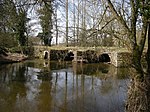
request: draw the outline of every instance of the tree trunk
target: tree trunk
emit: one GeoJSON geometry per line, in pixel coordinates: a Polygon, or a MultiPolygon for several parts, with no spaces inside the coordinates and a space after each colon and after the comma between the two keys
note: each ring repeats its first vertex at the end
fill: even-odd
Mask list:
{"type": "Polygon", "coordinates": [[[126,108],[126,112],[149,112],[150,108],[150,102],[149,104],[150,100],[150,24],[147,25],[149,25],[148,34],[148,46],[146,59],[147,63],[147,70],[145,74],[142,68],[140,60],[142,59],[137,56],[141,54],[138,50],[139,48],[137,47],[139,46],[135,47],[133,54],[133,60],[134,68],[135,68],[132,73],[132,79],[131,84],[128,91],[128,95],[126,108]]]}
{"type": "Polygon", "coordinates": [[[78,4],[77,9],[78,7],[77,18],[77,30],[76,34],[77,32],[76,36],[77,34],[77,39],[76,43],[78,44],[76,44],[78,47],[79,37],[79,16],[80,12],[78,11],[80,11],[79,7],[80,3],[79,0],[78,0],[78,4]]]}
{"type": "Polygon", "coordinates": [[[134,49],[133,47],[132,56],[132,67],[135,68],[138,74],[137,75],[142,81],[144,77],[142,76],[144,76],[143,69],[141,63],[141,57],[138,45],[135,45],[134,49]]]}
{"type": "Polygon", "coordinates": [[[74,42],[74,46],[76,46],[76,37],[75,39],[76,27],[75,29],[76,25],[76,20],[75,16],[76,18],[75,5],[75,0],[73,0],[73,36],[74,42]]]}
{"type": "MultiPolygon", "coordinates": [[[[146,73],[144,73],[141,63],[141,56],[139,51],[139,47],[137,45],[133,50],[133,57],[132,62],[134,66],[133,67],[134,71],[133,69],[131,75],[132,80],[130,86],[128,90],[128,96],[126,104],[127,104],[126,107],[126,112],[149,112],[150,108],[150,102],[149,104],[150,100],[150,52],[149,48],[148,48],[147,53],[147,62],[148,64],[146,73]]],[[[150,43],[148,43],[148,45],[149,47],[150,43]]]]}
{"type": "Polygon", "coordinates": [[[56,30],[56,45],[58,45],[58,26],[57,13],[57,8],[59,7],[56,6],[55,12],[55,16],[56,26],[55,24],[56,30]]]}
{"type": "Polygon", "coordinates": [[[150,23],[149,21],[148,28],[148,43],[147,56],[146,58],[148,66],[147,69],[147,73],[149,73],[148,75],[150,76],[150,23]]]}
{"type": "Polygon", "coordinates": [[[66,47],[68,47],[68,0],[66,0],[66,47]]]}

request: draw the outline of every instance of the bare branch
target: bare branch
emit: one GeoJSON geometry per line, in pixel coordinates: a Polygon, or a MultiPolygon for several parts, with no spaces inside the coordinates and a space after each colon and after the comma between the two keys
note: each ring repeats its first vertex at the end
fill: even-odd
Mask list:
{"type": "Polygon", "coordinates": [[[125,21],[122,16],[119,16],[119,15],[112,4],[113,3],[109,0],[107,0],[108,5],[112,12],[120,23],[121,23],[127,32],[130,33],[131,32],[125,21]]]}

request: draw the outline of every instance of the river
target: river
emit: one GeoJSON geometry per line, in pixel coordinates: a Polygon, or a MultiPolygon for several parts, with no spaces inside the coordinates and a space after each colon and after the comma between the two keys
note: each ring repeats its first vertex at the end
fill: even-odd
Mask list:
{"type": "Polygon", "coordinates": [[[127,88],[129,81],[128,76],[130,71],[126,68],[116,68],[110,64],[98,63],[100,64],[84,64],[78,63],[78,64],[70,62],[52,62],[44,60],[30,60],[23,62],[4,65],[0,65],[0,112],[124,112],[126,97],[127,99],[127,88]]]}

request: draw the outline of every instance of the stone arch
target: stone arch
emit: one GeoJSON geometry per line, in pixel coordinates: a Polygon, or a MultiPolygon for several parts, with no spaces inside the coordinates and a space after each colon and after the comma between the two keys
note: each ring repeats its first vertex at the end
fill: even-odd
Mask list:
{"type": "Polygon", "coordinates": [[[99,56],[99,61],[102,62],[111,62],[111,61],[110,57],[108,53],[104,53],[99,56]]]}
{"type": "Polygon", "coordinates": [[[72,61],[74,58],[74,54],[72,50],[69,50],[65,57],[65,61],[72,61]]]}
{"type": "Polygon", "coordinates": [[[44,51],[44,59],[49,59],[49,52],[48,51],[44,51]]]}

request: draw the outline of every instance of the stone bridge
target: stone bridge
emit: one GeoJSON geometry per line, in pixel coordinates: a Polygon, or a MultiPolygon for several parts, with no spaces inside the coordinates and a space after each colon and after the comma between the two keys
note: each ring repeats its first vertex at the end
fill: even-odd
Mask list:
{"type": "Polygon", "coordinates": [[[116,67],[128,66],[128,65],[130,62],[131,58],[131,54],[127,49],[112,47],[57,47],[39,46],[34,46],[34,56],[37,58],[39,58],[53,60],[66,60],[66,57],[70,58],[73,62],[83,61],[94,62],[107,62],[112,64],[116,67]],[[69,54],[71,53],[72,55],[69,54]]]}

